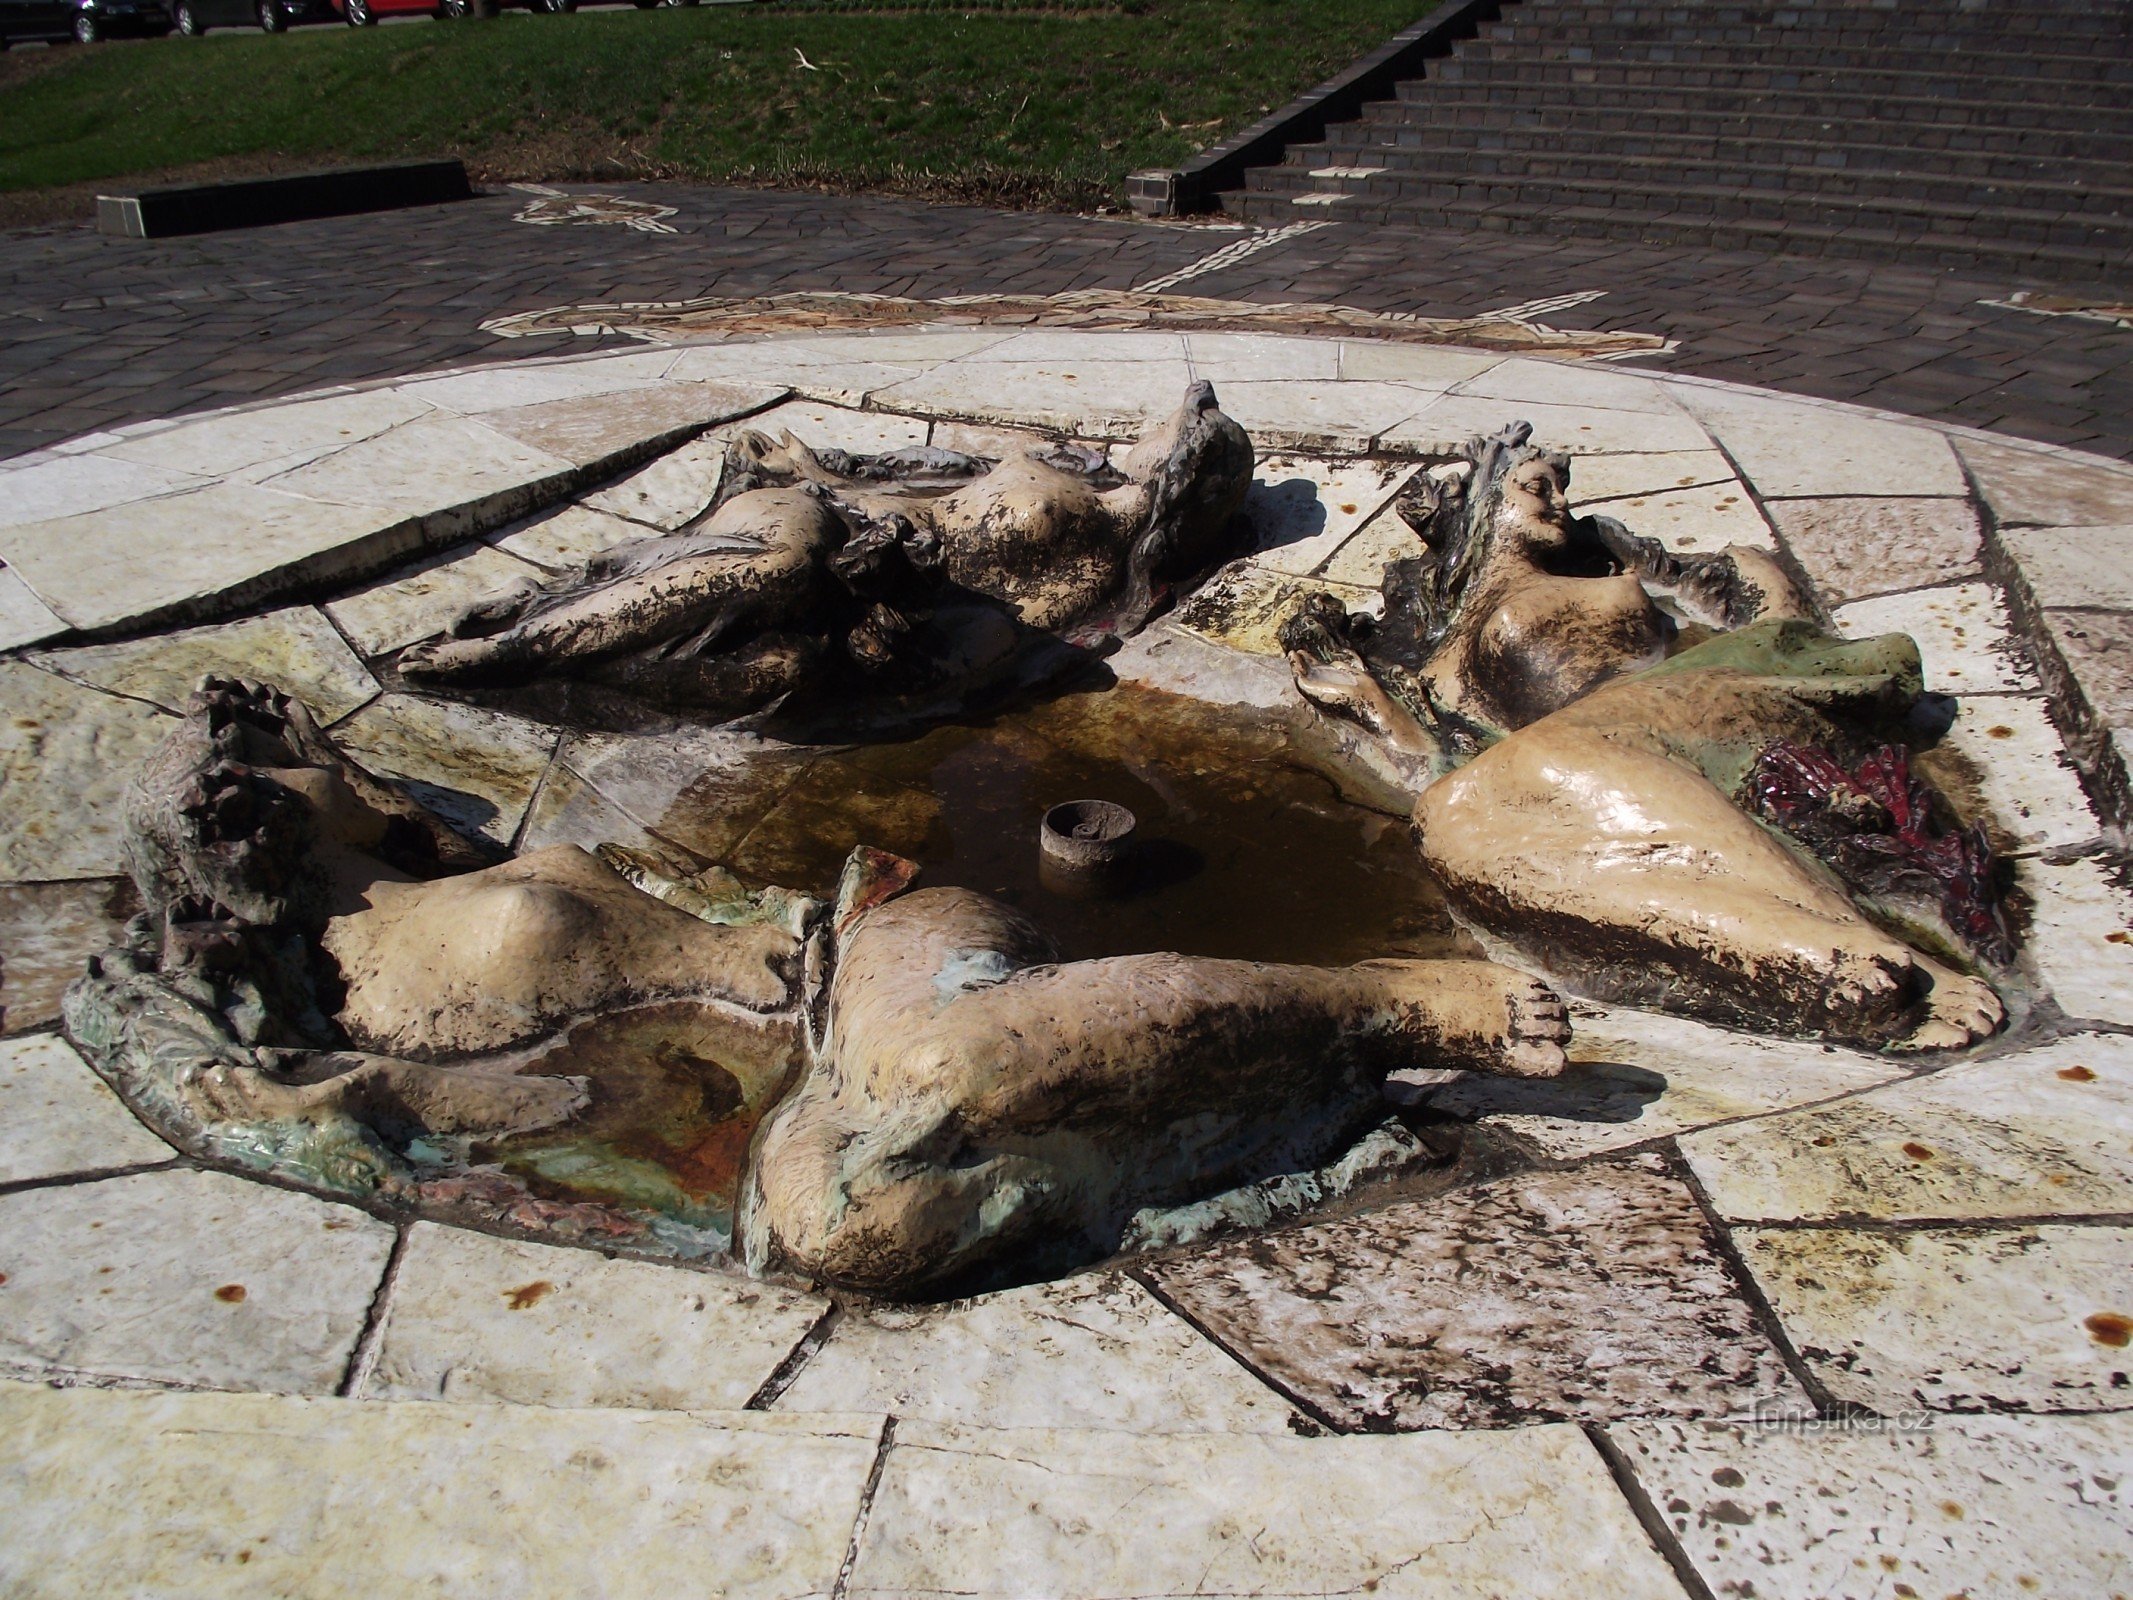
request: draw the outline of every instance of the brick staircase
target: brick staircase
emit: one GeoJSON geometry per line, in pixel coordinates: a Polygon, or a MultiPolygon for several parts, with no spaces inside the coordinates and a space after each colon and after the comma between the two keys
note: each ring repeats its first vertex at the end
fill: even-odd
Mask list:
{"type": "Polygon", "coordinates": [[[1244,190],[1223,195],[1225,210],[1265,224],[1319,218],[1632,241],[2095,276],[2133,269],[2133,0],[1806,0],[1758,7],[1733,0],[1524,0],[1353,122],[1333,125],[1322,142],[1290,147],[1282,164],[1249,170],[1244,190]]]}

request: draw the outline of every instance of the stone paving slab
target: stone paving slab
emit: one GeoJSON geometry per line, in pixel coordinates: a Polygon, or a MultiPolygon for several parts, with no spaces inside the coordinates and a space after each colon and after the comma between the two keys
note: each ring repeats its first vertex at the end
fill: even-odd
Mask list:
{"type": "Polygon", "coordinates": [[[2133,1531],[2133,1416],[1909,1419],[1905,1428],[1831,1425],[1804,1431],[1656,1421],[1611,1425],[1608,1434],[1681,1543],[1709,1594],[1731,1597],[1811,1596],[1816,1600],[1881,1600],[1909,1596],[2107,1595],[2122,1592],[2133,1531]]]}
{"type": "Polygon", "coordinates": [[[35,1389],[0,1386],[0,1463],[10,1537],[0,1541],[0,1587],[25,1596],[113,1595],[328,1600],[422,1593],[458,1600],[573,1600],[590,1595],[639,1600],[712,1592],[738,1600],[800,1600],[833,1592],[876,1454],[880,1420],[723,1415],[714,1423],[681,1414],[35,1389]]]}
{"type": "Polygon", "coordinates": [[[1960,695],[2002,692],[2035,692],[2038,679],[2011,627],[2004,600],[1990,584],[1968,583],[1889,595],[1840,607],[1832,615],[1839,630],[1848,637],[1862,638],[1891,633],[1909,633],[1919,648],[1929,689],[1960,695]]]}
{"type": "Polygon", "coordinates": [[[1978,514],[1968,499],[1880,495],[1774,501],[1769,511],[1789,550],[1799,562],[1825,604],[1833,606],[1897,590],[1952,583],[1980,576],[1982,549],[1978,514]]]}
{"type": "Polygon", "coordinates": [[[57,883],[0,884],[0,1012],[0,1034],[18,1034],[56,1022],[64,989],[83,973],[87,958],[117,943],[126,921],[138,910],[138,898],[130,878],[93,878],[57,883]]]}
{"type": "Polygon", "coordinates": [[[471,606],[536,583],[543,574],[537,567],[499,549],[478,545],[447,550],[330,603],[325,612],[363,655],[370,658],[396,651],[418,640],[440,634],[471,606]]]}
{"type": "Polygon", "coordinates": [[[1505,1434],[1318,1440],[1198,1435],[1146,1438],[1115,1433],[1038,1431],[992,1433],[934,1423],[900,1423],[843,1592],[857,1600],[908,1600],[942,1594],[1029,1599],[1216,1595],[1413,1597],[1484,1594],[1509,1600],[1588,1596],[1595,1600],[1658,1600],[1681,1593],[1591,1446],[1576,1429],[1557,1426],[1505,1434]]]}
{"type": "MultiPolygon", "coordinates": [[[[429,1223],[412,1225],[386,1304],[378,1361],[358,1392],[365,1397],[561,1407],[609,1406],[682,1410],[741,1410],[828,1310],[828,1301],[768,1284],[640,1262],[605,1259],[596,1252],[495,1238],[429,1223]]],[[[847,1406],[809,1409],[853,1411],[887,1408],[847,1406]]]]}
{"type": "Polygon", "coordinates": [[[1854,1092],[1902,1075],[1903,1067],[1890,1060],[1806,1042],[1761,1039],[1683,1018],[1579,1005],[1573,1009],[1570,1069],[1560,1078],[1523,1080],[1470,1075],[1431,1096],[1432,1109],[1481,1120],[1513,1133],[1556,1160],[1576,1159],[1794,1105],[1854,1092]]]}
{"type": "Polygon", "coordinates": [[[2122,871],[2094,858],[2082,858],[2064,862],[2025,860],[2018,865],[2017,882],[2033,903],[2024,954],[2065,1013],[2072,1018],[2133,1026],[2133,893],[2128,892],[2122,871]]]}
{"type": "Polygon", "coordinates": [[[1996,849],[2007,855],[2086,848],[2099,843],[2104,830],[2086,794],[2076,768],[2042,698],[1997,695],[1965,698],[1958,703],[1956,722],[1937,750],[1956,756],[1963,777],[1991,814],[1988,832],[1996,849]]]}
{"type": "Polygon", "coordinates": [[[0,1042],[0,1185],[167,1161],[175,1156],[170,1147],[145,1128],[63,1039],[50,1033],[0,1042]]]}
{"type": "Polygon", "coordinates": [[[843,1317],[776,1402],[778,1411],[883,1411],[908,1418],[992,1428],[1104,1428],[1139,1434],[1283,1433],[1301,1414],[1124,1275],[1104,1272],[1018,1289],[947,1308],[875,1308],[843,1317]]]}
{"type": "Polygon", "coordinates": [[[202,677],[212,674],[267,681],[304,700],[322,723],[336,722],[378,694],[378,684],[325,614],[312,607],[295,607],[241,620],[117,643],[41,653],[30,659],[77,682],[180,712],[202,677]]]}
{"type": "Polygon", "coordinates": [[[1725,388],[1684,388],[1681,399],[1703,421],[1765,499],[1800,497],[1960,495],[1967,489],[1960,465],[1945,437],[1927,428],[1839,415],[1825,408],[1770,401],[1725,388]]]}
{"type": "Polygon", "coordinates": [[[359,1210],[219,1173],[171,1169],[0,1196],[0,1364],[233,1390],[328,1394],[341,1384],[391,1250],[394,1230],[359,1210]]]}
{"type": "Polygon", "coordinates": [[[109,876],[120,871],[119,826],[124,788],[136,768],[176,724],[174,719],[144,703],[99,693],[20,662],[0,661],[0,702],[8,713],[0,722],[0,880],[40,881],[109,876]]]}
{"type": "Polygon", "coordinates": [[[1646,1415],[1732,1416],[1754,1405],[1802,1411],[1807,1403],[1757,1323],[1688,1189],[1647,1155],[1624,1163],[1512,1178],[1420,1203],[1261,1235],[1149,1268],[1150,1280],[1168,1299],[1259,1370],[1345,1427],[1377,1431],[1510,1426],[1522,1422],[1646,1415]]]}
{"type": "Polygon", "coordinates": [[[394,693],[374,701],[334,728],[334,736],[349,753],[381,774],[408,782],[417,797],[456,825],[506,845],[512,840],[562,735],[558,729],[480,707],[394,693]]]}
{"type": "Polygon", "coordinates": [[[1846,1228],[1736,1229],[1732,1237],[1804,1361],[1832,1395],[1888,1415],[1907,1410],[2081,1411],[2127,1409],[2133,1384],[2133,1355],[2126,1344],[2133,1325],[2133,1228],[2048,1225],[1970,1230],[1946,1227],[1880,1231],[1846,1228]]]}
{"type": "Polygon", "coordinates": [[[2133,1213],[2133,1039],[2079,1033],[2036,1049],[1957,1066],[1822,1106],[1693,1133],[1681,1147],[1721,1216],[1739,1220],[2004,1218],[2133,1213]]]}

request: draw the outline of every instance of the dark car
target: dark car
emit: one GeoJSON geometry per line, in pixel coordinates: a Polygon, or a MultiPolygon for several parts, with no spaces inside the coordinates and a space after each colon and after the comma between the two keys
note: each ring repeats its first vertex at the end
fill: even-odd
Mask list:
{"type": "Polygon", "coordinates": [[[72,40],[87,43],[127,34],[158,36],[171,32],[174,23],[164,0],[0,0],[0,50],[15,42],[72,40]]]}
{"type": "Polygon", "coordinates": [[[279,33],[293,24],[335,22],[340,15],[331,0],[169,0],[178,33],[190,36],[204,34],[211,27],[256,26],[270,33],[279,33]]]}

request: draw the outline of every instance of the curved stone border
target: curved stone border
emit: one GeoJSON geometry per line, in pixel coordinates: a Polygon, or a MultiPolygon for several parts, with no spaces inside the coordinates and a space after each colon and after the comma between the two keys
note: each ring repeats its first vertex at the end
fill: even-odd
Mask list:
{"type": "Polygon", "coordinates": [[[613,1592],[754,1592],[1053,1592],[1349,1591],[1659,1594],[1676,1583],[1820,1596],[1891,1556],[1918,1591],[2100,1588],[2128,1534],[2126,1405],[2133,1266],[2133,906],[2053,725],[2111,724],[2114,688],[2073,632],[2129,610],[2111,553],[2133,528],[2133,473],[2070,452],[1713,383],[1451,350],[1242,336],[965,331],[699,345],[439,374],[97,437],[0,470],[1,615],[28,617],[0,671],[13,723],[0,757],[0,916],[11,1027],[45,1027],[52,981],[125,910],[109,820],[124,773],[204,667],[288,678],[369,761],[478,801],[468,820],[525,840],[624,838],[656,818],[668,773],[605,741],[382,689],[374,667],[483,589],[690,515],[715,481],[716,439],[683,445],[558,509],[601,462],[657,452],[728,407],[799,395],[764,420],[859,448],[926,438],[972,445],[1011,422],[1120,438],[1203,375],[1261,442],[1270,502],[1307,509],[1219,579],[1231,604],[1180,612],[1117,659],[1122,673],[1234,703],[1275,705],[1289,692],[1265,625],[1301,586],[1364,594],[1396,531],[1378,514],[1406,463],[1518,413],[1578,454],[1572,492],[1683,548],[1762,542],[1800,565],[1842,627],[1918,634],[1932,681],[1965,696],[1956,735],[2033,901],[2032,961],[2055,1004],[1972,1058],[1941,1066],[1754,1040],[1670,1018],[1584,1009],[1572,1081],[1462,1085],[1443,1102],[1531,1156],[1524,1169],[1478,1187],[936,1309],[886,1311],[708,1273],[373,1216],[172,1157],[48,1030],[0,1042],[0,1362],[10,1376],[79,1390],[0,1387],[13,1522],[0,1570],[13,1585],[235,1591],[240,1550],[263,1592],[326,1592],[363,1562],[337,1545],[329,1502],[399,1519],[410,1574],[442,1572],[446,1546],[486,1563],[458,1592],[583,1593],[590,1550],[613,1592]],[[496,497],[477,541],[370,584],[394,528],[496,497]],[[263,581],[320,601],[168,634],[155,619],[227,612],[263,581]],[[293,557],[276,530],[368,494],[293,557]],[[584,477],[499,458],[540,429],[538,449],[584,477]],[[63,636],[68,616],[115,637],[89,646],[63,636]],[[2039,693],[2075,684],[2087,714],[2039,693]]]}

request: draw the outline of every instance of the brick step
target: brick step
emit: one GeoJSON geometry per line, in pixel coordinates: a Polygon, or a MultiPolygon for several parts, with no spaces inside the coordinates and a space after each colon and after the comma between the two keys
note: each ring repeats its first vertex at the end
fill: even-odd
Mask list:
{"type": "Polygon", "coordinates": [[[1783,31],[1769,24],[1702,20],[1673,8],[1660,9],[1644,20],[1629,20],[1609,10],[1537,6],[1529,3],[1479,27],[1481,39],[1547,43],[1609,41],[1703,45],[1753,46],[1783,32],[1796,32],[1837,46],[1879,48],[2000,48],[2065,52],[2088,42],[2120,42],[2133,34],[2133,8],[2061,16],[2044,25],[2026,26],[1997,12],[1983,16],[1943,13],[1900,18],[1852,9],[1818,18],[1783,31]]]}
{"type": "Polygon", "coordinates": [[[1504,207],[1614,214],[1625,219],[1693,220],[1715,225],[1750,222],[1841,232],[1852,229],[1883,236],[1955,235],[1968,243],[1991,241],[2008,245],[2096,252],[2099,257],[2133,255],[2133,216],[2067,215],[2056,211],[2006,207],[1984,213],[1910,198],[1748,193],[1727,185],[1632,184],[1625,179],[1589,181],[1562,178],[1446,180],[1416,174],[1353,181],[1370,192],[1323,207],[1293,205],[1294,195],[1333,193],[1300,169],[1275,167],[1248,172],[1248,194],[1289,197],[1289,216],[1347,217],[1378,206],[1471,207],[1481,211],[1504,207]]]}
{"type": "MultiPolygon", "coordinates": [[[[1456,59],[1462,63],[1515,61],[1597,67],[1604,70],[1637,67],[1717,68],[1750,71],[1806,71],[1916,75],[1921,57],[1931,61],[1930,74],[1955,73],[2004,81],[2133,83],[2133,54],[2097,48],[2081,53],[2010,52],[2002,39],[1977,40],[1975,48],[1943,47],[1847,46],[1802,34],[1752,44],[1631,42],[1601,32],[1592,42],[1556,36],[1468,41],[1456,48],[1456,59]]],[[[2113,41],[2133,47],[2133,39],[2113,41]]]]}
{"type": "MultiPolygon", "coordinates": [[[[1939,70],[1836,69],[1691,66],[1655,63],[1582,63],[1524,58],[1502,60],[1455,57],[1433,65],[1428,82],[1484,86],[1499,94],[1557,85],[1604,86],[1618,94],[1678,88],[1739,95],[1767,92],[1930,99],[1965,103],[2021,103],[2035,99],[2042,87],[2036,80],[1939,70]]],[[[2127,94],[2122,85],[2102,80],[2094,82],[2052,82],[2048,89],[2054,103],[2063,108],[2126,104],[2127,94]]]]}
{"type": "Polygon", "coordinates": [[[1455,152],[1478,156],[1523,154],[1661,160],[1679,164],[1719,162],[1734,166],[1784,166],[1848,173],[1906,173],[2014,183],[2066,183],[2107,188],[2125,184],[2133,170],[2133,135],[2104,145],[2112,153],[2095,157],[2010,153],[1988,150],[1924,147],[1913,141],[1876,144],[1847,142],[1752,137],[1710,132],[1674,133],[1595,129],[1569,119],[1494,127],[1405,119],[1394,122],[1335,124],[1322,142],[1290,149],[1286,165],[1306,164],[1304,152],[1323,152],[1319,166],[1383,154],[1396,160],[1420,152],[1432,158],[1455,152]]]}
{"type": "Polygon", "coordinates": [[[1823,124],[1902,123],[1924,126],[1965,126],[2117,132],[2133,129],[2133,103],[2070,106],[2057,97],[1987,105],[1944,97],[1787,89],[1758,92],[1690,86],[1634,86],[1560,83],[1536,84],[1513,96],[1502,84],[1441,80],[1434,76],[1397,85],[1398,101],[1443,106],[1485,106],[1498,118],[1527,107],[1576,105],[1596,116],[1644,111],[1672,112],[1708,121],[1744,115],[1791,117],[1823,124]]]}
{"type": "Polygon", "coordinates": [[[1720,171],[1686,170],[1655,162],[1544,160],[1493,169],[1462,164],[1454,153],[1444,160],[1375,164],[1366,159],[1264,167],[1246,172],[1246,189],[1263,192],[1350,193],[1368,198],[1388,189],[1407,195],[1450,200],[1482,191],[1505,198],[1543,190],[1560,194],[1564,185],[1660,198],[1647,209],[1666,212],[1682,205],[1699,212],[1714,202],[1720,215],[1756,216],[1758,207],[1851,206],[1886,213],[1924,210],[1965,219],[1965,232],[1997,231],[2018,220],[2124,232],[2133,243],[2133,190],[2122,189],[2068,199],[2062,194],[2011,190],[1978,192],[1955,186],[1854,185],[1818,181],[1818,173],[1777,170],[1778,182],[1755,182],[1720,171]]]}
{"type": "Polygon", "coordinates": [[[1917,267],[2059,272],[2077,278],[2120,275],[2133,268],[2133,251],[2105,247],[2037,245],[1998,238],[1811,224],[1758,218],[1724,220],[1680,215],[1640,215],[1614,209],[1481,202],[1344,202],[1328,209],[1297,207],[1285,196],[1263,193],[1225,193],[1224,211],[1245,220],[1274,226],[1308,217],[1377,223],[1384,226],[1608,240],[1683,248],[1870,260],[1895,260],[1917,267]]]}
{"type": "Polygon", "coordinates": [[[1625,178],[1654,177],[1669,183],[1734,184],[1751,191],[1798,190],[1855,195],[1909,194],[1951,205],[2028,207],[2111,214],[2133,213],[2133,165],[2020,161],[2021,172],[1997,175],[1963,166],[1954,171],[1934,171],[1886,149],[1870,153],[1889,158],[1886,164],[1833,164],[1823,159],[1830,151],[1807,145],[1753,146],[1744,141],[1701,141],[1714,149],[1622,149],[1619,143],[1546,133],[1484,146],[1469,139],[1425,138],[1412,145],[1336,138],[1290,149],[1278,170],[1377,165],[1416,173],[1597,178],[1620,172],[1625,178]]]}

